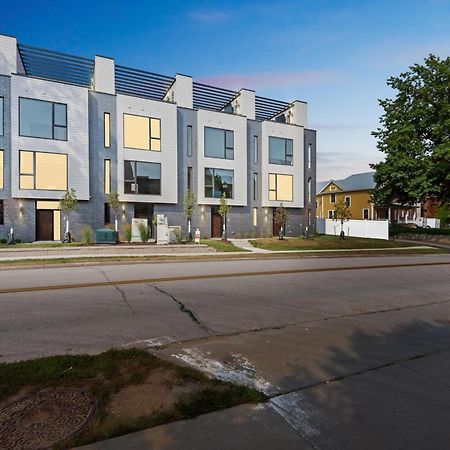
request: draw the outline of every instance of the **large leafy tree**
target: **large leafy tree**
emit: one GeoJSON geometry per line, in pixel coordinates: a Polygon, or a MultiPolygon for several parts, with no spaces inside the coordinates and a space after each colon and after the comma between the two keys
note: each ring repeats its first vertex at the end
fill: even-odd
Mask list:
{"type": "Polygon", "coordinates": [[[373,193],[373,199],[376,206],[390,206],[393,201],[410,204],[430,198],[436,199],[443,203],[450,201],[450,57],[443,60],[430,54],[424,61],[423,65],[416,64],[410,67],[409,71],[388,79],[387,84],[396,91],[396,97],[379,101],[380,106],[385,110],[380,120],[381,125],[373,134],[377,140],[377,148],[386,155],[384,161],[370,166],[376,171],[375,176],[376,187],[373,193]]]}

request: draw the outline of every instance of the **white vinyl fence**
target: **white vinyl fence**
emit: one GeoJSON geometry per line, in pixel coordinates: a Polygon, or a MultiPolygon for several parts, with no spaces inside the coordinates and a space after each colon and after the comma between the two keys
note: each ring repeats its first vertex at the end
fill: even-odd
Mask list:
{"type": "MultiPolygon", "coordinates": [[[[389,229],[388,220],[350,220],[345,222],[343,228],[346,236],[389,240],[389,229]]],[[[316,229],[319,234],[334,235],[339,236],[341,231],[341,225],[340,221],[329,219],[316,219],[316,229]]]]}

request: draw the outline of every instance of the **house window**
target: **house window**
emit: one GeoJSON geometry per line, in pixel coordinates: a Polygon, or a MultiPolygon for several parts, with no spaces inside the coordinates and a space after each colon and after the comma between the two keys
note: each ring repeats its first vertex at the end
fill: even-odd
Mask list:
{"type": "Polygon", "coordinates": [[[258,197],[258,173],[254,173],[253,180],[253,200],[255,200],[256,201],[258,197]]]}
{"type": "Polygon", "coordinates": [[[269,173],[269,201],[293,201],[293,176],[291,175],[275,174],[269,173]]]}
{"type": "Polygon", "coordinates": [[[19,189],[53,190],[62,191],[67,190],[67,155],[63,154],[36,152],[24,151],[20,151],[19,176],[19,189]]]}
{"type": "Polygon", "coordinates": [[[348,207],[352,206],[351,205],[351,197],[349,196],[345,196],[345,205],[348,207]]]}
{"type": "Polygon", "coordinates": [[[4,98],[2,97],[0,97],[0,136],[3,136],[4,134],[4,98]]]}
{"type": "Polygon", "coordinates": [[[335,193],[331,193],[330,196],[330,203],[335,203],[336,201],[336,195],[335,193]]]}
{"type": "Polygon", "coordinates": [[[369,209],[365,208],[363,210],[363,218],[364,220],[368,220],[369,218],[369,209]]]}
{"type": "Polygon", "coordinates": [[[312,165],[312,144],[308,144],[307,151],[307,168],[310,169],[311,169],[312,165]]]}
{"type": "Polygon", "coordinates": [[[329,210],[328,213],[328,217],[329,219],[333,219],[335,215],[335,211],[333,210],[329,210]]]}
{"type": "Polygon", "coordinates": [[[4,154],[3,150],[0,150],[0,189],[3,189],[4,187],[4,154]]]}
{"type": "Polygon", "coordinates": [[[256,207],[253,208],[253,213],[252,218],[253,226],[257,226],[257,216],[258,208],[256,207]]]}
{"type": "Polygon", "coordinates": [[[286,165],[293,165],[293,140],[269,136],[269,163],[273,164],[286,165]]]}
{"type": "Polygon", "coordinates": [[[111,223],[111,220],[110,207],[108,203],[105,203],[104,208],[104,223],[107,224],[111,223]]]}
{"type": "Polygon", "coordinates": [[[307,201],[310,203],[312,199],[312,181],[311,177],[309,177],[307,183],[307,201]]]}
{"type": "Polygon", "coordinates": [[[104,146],[105,148],[109,148],[110,146],[110,113],[106,112],[104,114],[104,146]]]}
{"type": "Polygon", "coordinates": [[[187,126],[187,156],[190,157],[192,156],[193,152],[193,139],[192,126],[187,126]]]}
{"type": "Polygon", "coordinates": [[[209,157],[215,158],[230,159],[234,159],[234,132],[230,130],[218,129],[217,128],[205,127],[204,132],[204,156],[209,157]]]}
{"type": "Polygon", "coordinates": [[[4,225],[4,201],[2,200],[0,200],[0,225],[4,225]]]}
{"type": "Polygon", "coordinates": [[[233,197],[234,171],[232,170],[219,169],[209,168],[205,168],[205,197],[212,198],[220,198],[224,192],[227,199],[232,199],[233,197]]]}
{"type": "Polygon", "coordinates": [[[126,194],[132,194],[161,195],[161,164],[157,163],[142,162],[136,161],[124,161],[124,177],[125,183],[124,190],[126,194]]]}
{"type": "Polygon", "coordinates": [[[124,128],[124,147],[143,150],[161,151],[161,123],[160,119],[128,114],[123,114],[124,122],[123,124],[124,128]]]}
{"type": "Polygon", "coordinates": [[[20,136],[61,140],[67,140],[67,105],[59,103],[27,98],[19,98],[19,132],[20,136]]]}
{"type": "Polygon", "coordinates": [[[254,159],[254,163],[257,164],[258,160],[258,136],[256,135],[254,136],[253,137],[253,143],[254,159]]]}
{"type": "Polygon", "coordinates": [[[111,161],[107,159],[105,160],[104,161],[104,193],[106,194],[110,194],[111,190],[111,161]]]}
{"type": "Polygon", "coordinates": [[[187,189],[191,190],[192,188],[192,167],[188,167],[187,170],[187,189]]]}

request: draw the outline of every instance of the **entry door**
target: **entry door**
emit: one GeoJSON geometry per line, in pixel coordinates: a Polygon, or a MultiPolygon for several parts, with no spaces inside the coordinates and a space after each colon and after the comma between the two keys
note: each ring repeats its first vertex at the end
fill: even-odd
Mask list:
{"type": "Polygon", "coordinates": [[[53,241],[54,237],[53,230],[53,210],[36,210],[36,240],[41,241],[53,241]]]}
{"type": "Polygon", "coordinates": [[[274,209],[273,216],[273,236],[279,236],[280,228],[281,228],[281,224],[276,222],[275,219],[275,211],[274,209]]]}
{"type": "Polygon", "coordinates": [[[212,209],[211,207],[211,237],[221,237],[222,235],[222,219],[218,212],[218,209],[213,207],[212,209]]]}

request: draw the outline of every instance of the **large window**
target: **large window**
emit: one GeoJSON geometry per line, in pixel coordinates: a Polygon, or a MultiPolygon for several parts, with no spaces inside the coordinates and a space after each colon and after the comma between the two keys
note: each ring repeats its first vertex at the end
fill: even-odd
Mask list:
{"type": "Polygon", "coordinates": [[[24,151],[20,151],[19,189],[54,190],[63,191],[67,190],[67,154],[61,154],[24,151]]]}
{"type": "Polygon", "coordinates": [[[230,130],[218,129],[217,128],[205,127],[204,132],[204,155],[207,157],[227,159],[234,159],[234,132],[230,130]]]}
{"type": "Polygon", "coordinates": [[[293,201],[293,175],[274,174],[270,173],[269,176],[269,201],[293,201]]]}
{"type": "Polygon", "coordinates": [[[221,169],[205,168],[205,197],[212,198],[220,198],[224,192],[227,199],[233,199],[233,193],[234,171],[221,169]]]}
{"type": "Polygon", "coordinates": [[[110,113],[106,112],[104,114],[104,146],[105,148],[109,148],[110,146],[110,138],[111,134],[110,133],[110,113]]]}
{"type": "Polygon", "coordinates": [[[292,139],[287,139],[269,136],[269,163],[273,164],[286,165],[293,165],[293,143],[292,139]]]}
{"type": "Polygon", "coordinates": [[[104,161],[104,193],[106,194],[110,194],[111,190],[111,161],[107,159],[105,160],[104,161]]]}
{"type": "Polygon", "coordinates": [[[161,151],[161,123],[160,119],[134,115],[124,114],[124,120],[123,124],[124,130],[124,147],[136,149],[157,151],[161,151]]]}
{"type": "Polygon", "coordinates": [[[192,156],[193,152],[193,130],[191,125],[187,126],[187,156],[190,157],[192,156]]]}
{"type": "Polygon", "coordinates": [[[4,98],[2,97],[0,97],[0,136],[3,136],[4,134],[4,98]]]}
{"type": "Polygon", "coordinates": [[[3,150],[0,150],[0,189],[3,189],[4,187],[4,154],[3,150]]]}
{"type": "Polygon", "coordinates": [[[65,104],[51,102],[40,100],[25,98],[19,98],[19,133],[21,136],[61,140],[67,140],[67,105],[65,104]]]}
{"type": "Polygon", "coordinates": [[[161,166],[159,163],[155,163],[132,161],[124,161],[124,166],[125,194],[138,194],[157,195],[161,195],[161,166]]]}

